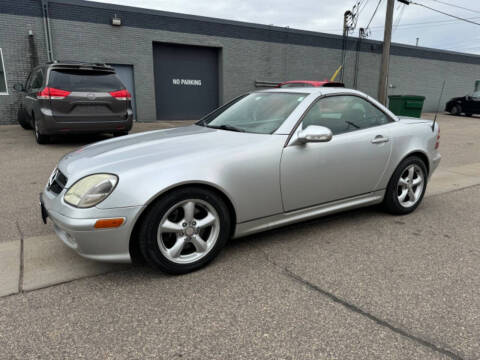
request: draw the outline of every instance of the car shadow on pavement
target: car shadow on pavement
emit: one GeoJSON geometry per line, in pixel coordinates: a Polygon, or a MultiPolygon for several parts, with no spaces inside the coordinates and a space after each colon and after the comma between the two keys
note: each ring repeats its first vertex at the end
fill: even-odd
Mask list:
{"type": "MultiPolygon", "coordinates": [[[[331,241],[327,239],[322,239],[322,231],[338,227],[347,226],[351,223],[364,222],[370,219],[391,218],[393,222],[395,217],[385,213],[379,205],[372,206],[343,212],[273,229],[239,238],[229,240],[225,247],[213,261],[205,267],[198,270],[190,274],[215,271],[216,266],[223,267],[230,262],[243,256],[246,262],[252,253],[265,255],[267,261],[274,263],[273,257],[268,257],[268,249],[276,247],[280,243],[286,247],[293,246],[298,241],[302,241],[307,237],[314,237],[317,244],[321,247],[323,242],[327,247],[331,241]]],[[[172,276],[151,268],[143,263],[138,263],[133,265],[130,269],[123,271],[123,275],[128,273],[128,277],[132,279],[137,276],[145,278],[158,279],[176,278],[172,276]]],[[[182,276],[188,276],[188,274],[182,276]]]]}
{"type": "Polygon", "coordinates": [[[112,135],[106,134],[79,134],[73,135],[55,135],[51,137],[51,143],[47,146],[64,145],[81,146],[86,145],[105,140],[112,138],[112,135]]]}

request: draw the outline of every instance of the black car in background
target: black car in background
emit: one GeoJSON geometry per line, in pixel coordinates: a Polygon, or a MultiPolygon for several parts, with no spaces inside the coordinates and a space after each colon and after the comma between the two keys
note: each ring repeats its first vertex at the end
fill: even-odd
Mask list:
{"type": "Polygon", "coordinates": [[[458,115],[465,114],[466,116],[470,116],[474,114],[480,114],[480,91],[477,91],[472,94],[460,97],[453,98],[446,103],[445,111],[449,112],[453,115],[458,115]]]}
{"type": "Polygon", "coordinates": [[[67,62],[60,62],[56,61],[35,67],[31,72],[25,84],[15,84],[14,88],[24,94],[18,113],[18,122],[25,129],[34,129],[36,139],[38,143],[43,144],[50,142],[50,135],[80,133],[112,133],[116,136],[128,134],[132,127],[133,115],[131,103],[131,95],[116,74],[111,66],[102,64],[67,62]]]}

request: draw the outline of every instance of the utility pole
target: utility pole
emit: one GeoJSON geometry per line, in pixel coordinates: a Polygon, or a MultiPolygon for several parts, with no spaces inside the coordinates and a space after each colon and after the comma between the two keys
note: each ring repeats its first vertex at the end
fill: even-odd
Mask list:
{"type": "Polygon", "coordinates": [[[387,84],[389,65],[390,50],[392,30],[393,16],[394,6],[395,0],[388,0],[387,5],[386,19],[385,22],[384,39],[382,56],[380,74],[378,90],[378,101],[386,106],[387,84]]]}

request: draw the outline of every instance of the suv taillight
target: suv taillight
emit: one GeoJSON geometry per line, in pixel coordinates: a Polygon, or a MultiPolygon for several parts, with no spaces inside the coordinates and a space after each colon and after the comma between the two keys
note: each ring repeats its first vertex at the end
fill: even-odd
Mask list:
{"type": "Polygon", "coordinates": [[[52,99],[63,99],[68,96],[71,92],[64,90],[48,87],[47,87],[42,90],[43,91],[37,92],[37,98],[40,99],[47,99],[45,100],[52,99]]]}
{"type": "MultiPolygon", "coordinates": [[[[438,127],[437,139],[436,140],[435,149],[438,149],[439,148],[440,132],[440,127],[438,127]]],[[[439,126],[438,124],[437,122],[437,126],[439,126]]]]}
{"type": "Polygon", "coordinates": [[[125,89],[117,91],[111,92],[110,91],[110,95],[118,100],[129,100],[131,99],[131,95],[128,90],[125,89]]]}

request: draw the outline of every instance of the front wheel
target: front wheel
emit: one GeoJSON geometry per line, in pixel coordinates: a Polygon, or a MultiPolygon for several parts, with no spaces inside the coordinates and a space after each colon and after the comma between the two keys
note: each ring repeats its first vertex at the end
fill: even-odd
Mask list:
{"type": "Polygon", "coordinates": [[[391,213],[401,215],[413,212],[418,206],[422,200],[426,189],[427,181],[427,172],[425,163],[419,157],[411,156],[402,161],[393,174],[386,191],[384,202],[386,210],[391,213]]]}
{"type": "Polygon", "coordinates": [[[47,135],[41,134],[39,127],[38,120],[36,120],[33,116],[34,130],[35,138],[37,143],[40,144],[48,144],[50,141],[50,137],[47,135]]]}
{"type": "Polygon", "coordinates": [[[31,125],[28,119],[27,114],[24,109],[23,107],[20,107],[17,112],[17,120],[19,124],[20,124],[22,128],[27,130],[32,129],[31,125]]]}
{"type": "Polygon", "coordinates": [[[230,236],[231,220],[228,209],[224,201],[213,192],[200,188],[191,187],[174,191],[160,198],[148,211],[140,229],[139,243],[142,254],[149,265],[171,274],[183,274],[199,269],[217,256],[230,236]]]}

